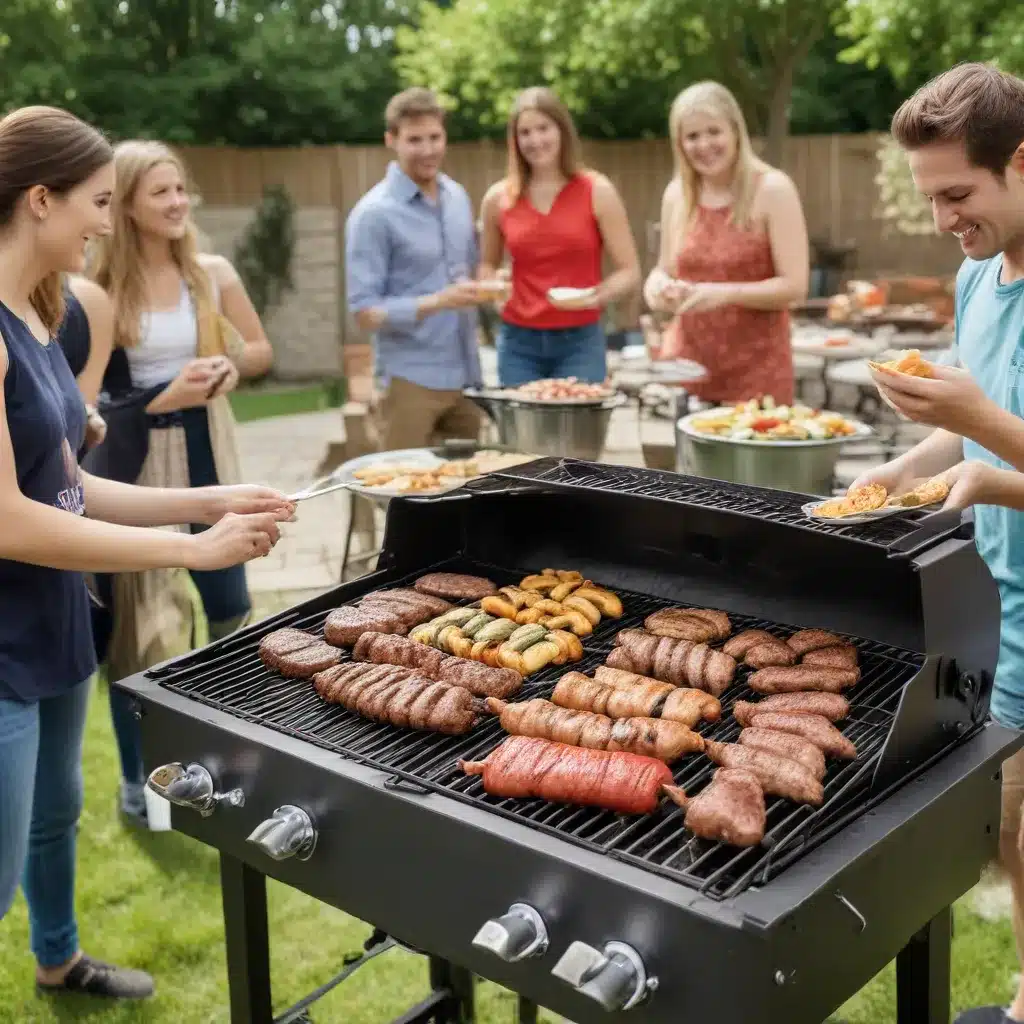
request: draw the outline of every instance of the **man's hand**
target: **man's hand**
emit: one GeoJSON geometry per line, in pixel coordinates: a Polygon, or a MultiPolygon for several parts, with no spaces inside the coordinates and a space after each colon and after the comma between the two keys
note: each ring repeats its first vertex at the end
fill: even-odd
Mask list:
{"type": "Polygon", "coordinates": [[[478,286],[477,282],[470,279],[460,279],[433,296],[434,304],[437,310],[465,308],[481,304],[488,299],[478,286]]]}
{"type": "Polygon", "coordinates": [[[942,428],[960,436],[972,437],[979,422],[999,412],[999,407],[988,398],[965,369],[934,364],[935,378],[921,378],[883,369],[869,368],[881,395],[910,420],[942,428]]]}
{"type": "Polygon", "coordinates": [[[280,492],[271,488],[257,485],[239,484],[198,488],[194,491],[199,507],[199,517],[192,521],[212,526],[227,514],[241,515],[269,514],[278,522],[288,521],[295,517],[296,504],[280,492]]]}

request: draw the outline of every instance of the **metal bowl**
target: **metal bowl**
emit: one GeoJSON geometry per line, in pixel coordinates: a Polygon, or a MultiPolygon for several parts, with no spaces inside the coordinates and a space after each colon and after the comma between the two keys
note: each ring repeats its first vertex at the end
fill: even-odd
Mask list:
{"type": "Polygon", "coordinates": [[[465,394],[486,412],[496,425],[501,446],[548,456],[576,458],[591,461],[598,460],[603,450],[612,413],[629,399],[623,394],[616,394],[604,399],[588,400],[548,401],[529,400],[469,389],[465,394]]]}
{"type": "Polygon", "coordinates": [[[766,441],[731,439],[700,433],[692,425],[693,418],[707,417],[707,410],[680,418],[676,424],[676,471],[682,473],[817,496],[832,494],[835,469],[842,445],[863,440],[875,433],[869,425],[852,420],[856,430],[854,435],[821,440],[788,440],[766,441]]]}

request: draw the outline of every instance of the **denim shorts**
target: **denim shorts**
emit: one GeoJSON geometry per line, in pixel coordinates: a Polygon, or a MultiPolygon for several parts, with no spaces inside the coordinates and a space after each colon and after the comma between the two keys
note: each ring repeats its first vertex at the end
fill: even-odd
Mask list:
{"type": "Polygon", "coordinates": [[[583,382],[602,383],[607,376],[606,339],[601,323],[558,329],[538,329],[524,327],[503,322],[498,332],[497,343],[499,386],[514,387],[535,380],[555,378],[574,377],[583,382]]]}

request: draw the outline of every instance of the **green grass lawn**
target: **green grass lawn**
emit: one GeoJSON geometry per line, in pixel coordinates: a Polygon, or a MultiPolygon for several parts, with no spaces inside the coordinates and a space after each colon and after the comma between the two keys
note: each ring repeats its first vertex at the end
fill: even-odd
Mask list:
{"type": "Polygon", "coordinates": [[[342,404],[345,392],[344,381],[331,382],[294,387],[275,385],[259,385],[243,387],[230,394],[230,401],[236,420],[241,423],[273,416],[290,415],[324,410],[342,404]]]}
{"type": "MultiPolygon", "coordinates": [[[[85,745],[86,802],[80,830],[78,904],[83,946],[96,956],[150,970],[157,979],[157,995],[149,1002],[111,1007],[88,998],[40,1000],[34,994],[25,905],[21,896],[0,927],[0,1023],[5,1024],[130,1024],[226,1024],[228,1016],[217,852],[177,833],[137,833],[122,826],[115,812],[119,773],[104,684],[98,684],[91,707],[85,745]]],[[[345,954],[359,950],[371,927],[271,880],[268,887],[275,1010],[279,1013],[339,971],[345,954]]],[[[424,959],[397,949],[374,959],[312,1009],[316,1024],[386,1024],[428,993],[424,959]]],[[[1007,1000],[1017,968],[1009,922],[982,920],[969,896],[957,908],[954,947],[953,1008],[1007,1000]]],[[[890,966],[834,1016],[846,1024],[890,1024],[895,1021],[894,969],[890,966]]],[[[515,997],[491,983],[478,986],[478,1020],[484,1024],[512,1022],[515,997]]],[[[549,1024],[558,1019],[551,1014],[540,1015],[549,1024]]]]}

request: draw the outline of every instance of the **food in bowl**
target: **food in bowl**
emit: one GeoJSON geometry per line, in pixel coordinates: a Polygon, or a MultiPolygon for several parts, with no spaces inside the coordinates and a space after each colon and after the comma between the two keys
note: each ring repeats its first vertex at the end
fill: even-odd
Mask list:
{"type": "Polygon", "coordinates": [[[517,387],[502,390],[502,394],[511,397],[519,397],[542,401],[593,400],[609,398],[615,395],[615,390],[607,385],[581,382],[575,377],[556,379],[543,379],[526,383],[517,387]]]}
{"type": "Polygon", "coordinates": [[[869,361],[868,365],[874,370],[885,370],[897,373],[925,378],[934,378],[934,373],[930,363],[923,358],[920,351],[916,349],[900,351],[895,358],[883,362],[869,361]]]}
{"type": "Polygon", "coordinates": [[[850,420],[838,413],[812,409],[804,404],[776,405],[770,397],[731,405],[719,407],[693,417],[689,421],[694,430],[701,434],[735,440],[784,441],[828,440],[834,438],[855,435],[857,426],[850,420]]]}

